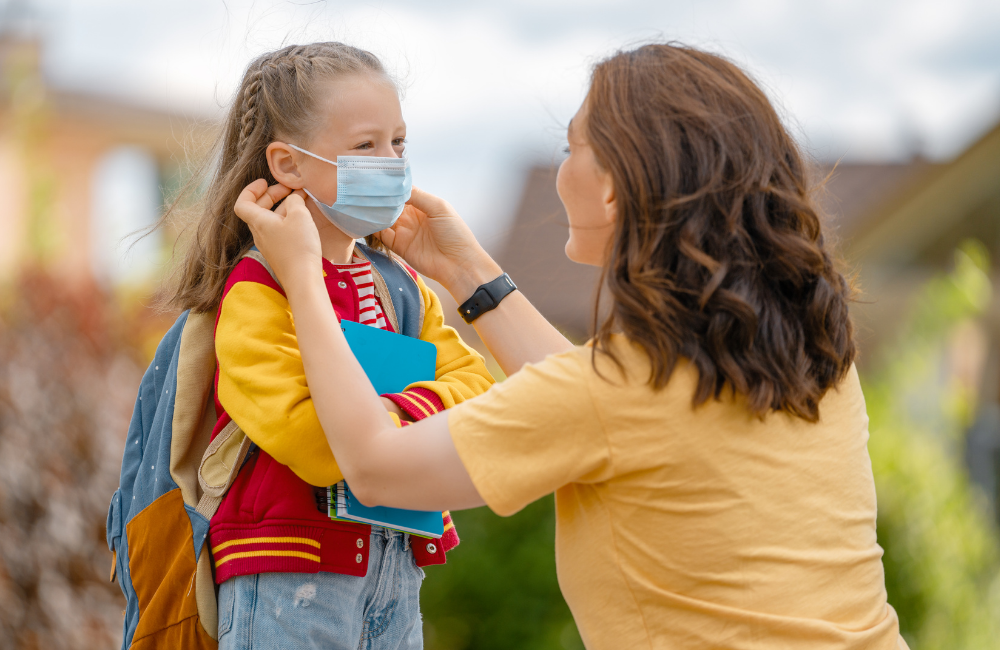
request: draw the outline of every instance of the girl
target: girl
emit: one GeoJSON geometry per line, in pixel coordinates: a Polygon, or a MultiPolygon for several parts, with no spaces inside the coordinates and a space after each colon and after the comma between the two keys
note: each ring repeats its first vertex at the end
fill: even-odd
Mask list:
{"type": "MultiPolygon", "coordinates": [[[[366,502],[409,508],[488,506],[502,516],[555,491],[558,580],[588,648],[903,650],[898,618],[887,600],[876,522],[875,486],[866,446],[868,431],[849,314],[850,286],[833,265],[809,191],[806,164],[764,93],[733,64],[713,54],[668,44],[652,44],[612,56],[595,67],[587,97],[568,128],[570,150],[556,181],[571,227],[565,253],[575,261],[602,267],[611,306],[589,346],[570,345],[517,291],[499,290],[477,310],[476,328],[509,378],[483,395],[399,433],[376,407],[379,402],[339,333],[317,277],[320,255],[315,229],[299,197],[290,197],[280,214],[269,211],[263,181],[249,187],[236,205],[265,252],[283,260],[276,271],[288,290],[306,370],[328,439],[355,493],[366,502]]],[[[383,239],[451,291],[459,304],[504,276],[447,203],[414,189],[411,211],[383,239]]]]}
{"type": "Polygon", "coordinates": [[[318,231],[324,261],[317,274],[338,317],[430,341],[437,347],[436,380],[410,386],[402,393],[382,396],[382,403],[397,423],[418,420],[484,392],[493,382],[482,359],[444,323],[440,302],[413,270],[383,250],[372,234],[395,221],[409,196],[409,169],[404,153],[406,131],[396,89],[376,56],[336,42],[287,47],[258,58],[249,66],[225,124],[218,170],[209,188],[206,207],[171,301],[177,308],[217,312],[215,405],[218,416],[213,438],[234,421],[256,445],[213,518],[209,534],[219,599],[220,648],[421,648],[423,643],[418,599],[423,565],[444,563],[444,554],[459,541],[446,512],[444,539],[422,540],[384,528],[330,520],[321,498],[327,486],[344,479],[325,439],[305,376],[288,302],[268,263],[254,248],[251,233],[231,208],[243,187],[258,177],[279,183],[271,198],[278,201],[294,190],[308,197],[308,209],[318,231]]]}

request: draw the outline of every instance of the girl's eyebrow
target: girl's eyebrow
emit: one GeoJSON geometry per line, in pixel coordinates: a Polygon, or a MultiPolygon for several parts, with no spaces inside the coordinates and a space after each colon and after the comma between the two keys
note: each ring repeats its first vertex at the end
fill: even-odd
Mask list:
{"type": "Polygon", "coordinates": [[[361,125],[355,128],[347,130],[347,132],[350,137],[355,137],[376,136],[388,132],[393,132],[406,129],[406,125],[405,122],[387,129],[380,125],[374,125],[370,124],[366,125],[361,125]]]}

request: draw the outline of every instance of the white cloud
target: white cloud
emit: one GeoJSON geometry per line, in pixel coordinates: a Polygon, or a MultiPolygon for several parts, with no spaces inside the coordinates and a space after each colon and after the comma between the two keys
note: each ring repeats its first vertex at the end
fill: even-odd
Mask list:
{"type": "Polygon", "coordinates": [[[556,159],[564,125],[584,95],[590,63],[621,45],[648,38],[671,38],[725,53],[754,74],[813,151],[828,157],[896,158],[907,155],[917,139],[935,156],[951,156],[1000,116],[1000,7],[994,0],[827,0],[805,3],[792,0],[615,1],[611,0],[516,0],[500,4],[442,0],[418,3],[396,0],[317,3],[183,0],[45,0],[42,11],[49,29],[49,70],[60,83],[104,90],[168,106],[217,114],[232,92],[246,63],[255,55],[288,42],[337,39],[371,49],[405,80],[405,106],[416,181],[452,200],[482,235],[502,230],[503,218],[514,210],[523,167],[531,161],[556,159]]]}

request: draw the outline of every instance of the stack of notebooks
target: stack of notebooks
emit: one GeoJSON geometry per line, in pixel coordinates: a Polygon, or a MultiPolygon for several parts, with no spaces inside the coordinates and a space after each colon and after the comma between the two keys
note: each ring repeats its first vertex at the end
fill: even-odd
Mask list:
{"type": "MultiPolygon", "coordinates": [[[[378,394],[401,392],[413,382],[435,380],[436,360],[436,349],[433,344],[372,327],[348,321],[341,321],[341,328],[352,350],[378,394]]],[[[342,481],[327,488],[328,515],[333,519],[376,525],[424,537],[439,538],[443,535],[443,520],[441,511],[418,511],[378,506],[369,508],[360,503],[352,494],[346,482],[342,481]]]]}

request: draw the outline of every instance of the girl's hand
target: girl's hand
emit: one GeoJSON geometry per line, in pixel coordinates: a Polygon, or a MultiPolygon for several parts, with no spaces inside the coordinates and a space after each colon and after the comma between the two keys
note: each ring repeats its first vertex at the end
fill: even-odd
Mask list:
{"type": "Polygon", "coordinates": [[[317,275],[322,274],[322,253],[318,231],[300,191],[293,191],[279,183],[268,188],[265,179],[258,179],[246,187],[239,196],[234,207],[235,212],[249,227],[256,245],[275,272],[282,284],[293,280],[302,273],[317,275]],[[285,199],[277,209],[272,211],[274,204],[283,198],[285,199]]]}
{"type": "Polygon", "coordinates": [[[414,421],[411,417],[401,410],[397,404],[387,398],[379,396],[387,412],[395,414],[401,421],[414,421]]]}
{"type": "Polygon", "coordinates": [[[420,273],[441,283],[461,303],[471,295],[479,285],[498,277],[502,272],[480,245],[466,224],[450,204],[438,197],[414,187],[409,201],[394,226],[378,234],[388,247],[401,256],[420,273]]]}

